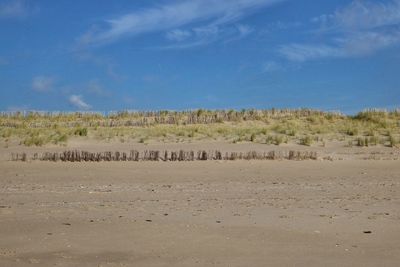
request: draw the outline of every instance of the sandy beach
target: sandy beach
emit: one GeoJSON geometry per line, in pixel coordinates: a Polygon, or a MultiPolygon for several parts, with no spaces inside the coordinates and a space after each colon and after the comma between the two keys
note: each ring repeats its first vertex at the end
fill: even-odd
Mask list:
{"type": "MultiPolygon", "coordinates": [[[[348,149],[344,160],[270,161],[141,162],[68,163],[64,162],[13,162],[6,158],[10,151],[22,148],[2,149],[0,167],[0,266],[250,266],[397,266],[400,258],[400,165],[398,160],[367,160],[359,158],[365,150],[348,149]]],[[[236,148],[247,149],[245,144],[236,148]]],[[[202,144],[207,147],[213,144],[202,144]]]]}
{"type": "Polygon", "coordinates": [[[400,267],[400,0],[289,1],[285,0],[90,0],[81,1],[0,0],[0,191],[0,267],[131,267],[400,267]]]}

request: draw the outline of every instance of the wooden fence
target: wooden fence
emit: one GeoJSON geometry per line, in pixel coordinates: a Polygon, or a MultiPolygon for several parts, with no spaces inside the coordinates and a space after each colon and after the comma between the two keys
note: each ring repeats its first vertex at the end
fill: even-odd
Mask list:
{"type": "Polygon", "coordinates": [[[30,161],[34,160],[55,162],[59,161],[66,162],[95,162],[126,161],[196,161],[219,160],[298,160],[317,160],[317,152],[311,151],[277,151],[259,152],[255,151],[243,152],[227,152],[223,153],[218,150],[204,151],[206,150],[192,151],[184,151],[186,150],[172,151],[146,150],[141,152],[136,150],[132,150],[129,152],[114,152],[110,151],[102,152],[92,152],[76,150],[70,150],[62,152],[53,152],[35,153],[29,157],[27,153],[11,153],[11,161],[30,161]]]}

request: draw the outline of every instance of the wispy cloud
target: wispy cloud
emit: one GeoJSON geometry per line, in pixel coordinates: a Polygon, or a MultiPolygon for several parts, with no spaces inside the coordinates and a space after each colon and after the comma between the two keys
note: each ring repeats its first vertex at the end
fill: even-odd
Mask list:
{"type": "Polygon", "coordinates": [[[324,14],[311,20],[319,24],[320,28],[319,34],[327,35],[325,43],[313,44],[314,43],[302,44],[298,43],[283,45],[279,48],[279,53],[289,60],[302,62],[303,61],[320,59],[325,58],[358,57],[370,55],[380,50],[396,45],[400,45],[400,0],[395,0],[384,3],[380,2],[362,1],[355,1],[343,8],[339,9],[332,14],[324,14]]]}
{"type": "Polygon", "coordinates": [[[224,44],[239,40],[244,38],[253,33],[255,30],[254,28],[248,25],[242,24],[237,24],[232,27],[227,28],[224,32],[226,34],[222,37],[224,37],[224,44]]]}
{"type": "Polygon", "coordinates": [[[359,57],[367,56],[391,46],[400,44],[400,32],[383,33],[373,32],[364,32],[360,33],[356,33],[352,36],[342,37],[333,39],[331,44],[296,44],[282,45],[279,49],[279,53],[289,60],[294,61],[301,62],[326,58],[336,58],[359,57]]]}
{"type": "Polygon", "coordinates": [[[254,33],[254,28],[252,28],[252,27],[248,25],[239,24],[236,26],[239,33],[239,37],[242,38],[252,33],[253,31],[254,33]]]}
{"type": "Polygon", "coordinates": [[[91,109],[91,106],[84,101],[82,96],[80,95],[71,95],[69,98],[69,103],[73,105],[75,107],[81,110],[87,110],[91,109]]]}
{"type": "Polygon", "coordinates": [[[270,73],[274,72],[281,71],[285,70],[284,66],[281,65],[281,64],[274,61],[268,61],[263,64],[262,71],[265,73],[270,73]]]}
{"type": "Polygon", "coordinates": [[[292,44],[288,45],[284,45],[280,47],[279,52],[289,60],[294,61],[303,62],[309,60],[324,58],[331,57],[339,57],[343,56],[343,55],[340,49],[335,47],[321,44],[292,44]]]}
{"type": "Polygon", "coordinates": [[[168,31],[166,34],[166,38],[171,41],[175,41],[180,42],[185,40],[191,37],[192,36],[192,32],[188,30],[173,29],[175,30],[168,31]]]}
{"type": "Polygon", "coordinates": [[[166,45],[155,47],[158,49],[184,49],[196,47],[206,45],[216,41],[220,39],[225,33],[224,29],[222,29],[218,26],[214,25],[207,25],[205,26],[197,27],[183,31],[186,33],[186,37],[180,39],[182,40],[172,39],[167,37],[171,42],[166,45]]]}
{"type": "Polygon", "coordinates": [[[396,30],[397,31],[381,32],[363,32],[357,33],[349,37],[342,38],[336,39],[339,45],[346,55],[351,56],[359,56],[368,55],[380,50],[396,45],[400,44],[400,31],[396,30]]]}
{"type": "Polygon", "coordinates": [[[212,24],[199,27],[195,27],[191,29],[183,30],[174,30],[167,33],[167,39],[172,42],[166,45],[156,48],[163,49],[183,49],[207,45],[218,41],[223,40],[225,44],[234,41],[244,38],[254,32],[254,28],[248,25],[240,24],[233,25],[227,26],[219,26],[212,24]]]}
{"type": "Polygon", "coordinates": [[[38,92],[47,92],[51,91],[54,84],[54,77],[46,76],[37,76],[33,78],[32,83],[32,89],[38,92]]]}
{"type": "Polygon", "coordinates": [[[10,1],[5,1],[2,3],[0,3],[0,18],[23,18],[29,15],[38,10],[38,8],[32,6],[25,1],[23,0],[8,0],[10,1]]]}
{"type": "Polygon", "coordinates": [[[264,29],[259,32],[261,35],[272,34],[270,33],[285,31],[294,29],[299,28],[302,26],[304,26],[302,22],[296,21],[292,22],[284,21],[277,20],[279,21],[272,22],[267,24],[264,28],[264,29]]]}
{"type": "Polygon", "coordinates": [[[396,25],[400,23],[400,0],[394,0],[385,3],[377,1],[354,1],[349,5],[344,8],[338,10],[332,15],[327,17],[331,18],[333,24],[343,29],[348,30],[371,29],[379,27],[392,25],[396,25]]]}
{"type": "Polygon", "coordinates": [[[96,45],[113,42],[119,39],[129,36],[133,36],[146,33],[172,30],[196,22],[204,22],[208,25],[215,26],[236,22],[243,17],[261,8],[284,0],[221,0],[217,1],[213,0],[196,0],[184,1],[175,1],[167,5],[142,10],[131,13],[105,21],[107,27],[103,28],[96,28],[89,31],[79,38],[80,45],[96,45]]]}

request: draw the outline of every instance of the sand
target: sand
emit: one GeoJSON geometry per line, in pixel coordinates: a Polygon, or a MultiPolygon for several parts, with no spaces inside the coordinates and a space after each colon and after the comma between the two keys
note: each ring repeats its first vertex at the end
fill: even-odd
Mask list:
{"type": "MultiPolygon", "coordinates": [[[[88,163],[8,162],[9,151],[19,151],[27,148],[13,147],[0,150],[0,266],[398,266],[400,261],[400,160],[363,160],[360,155],[374,154],[372,150],[331,150],[332,154],[345,159],[330,161],[290,161],[130,162],[88,163]]],[[[397,155],[398,151],[381,148],[382,155],[397,155]]],[[[249,147],[234,146],[243,150],[249,147]]],[[[213,143],[203,147],[215,147],[213,143]]]]}

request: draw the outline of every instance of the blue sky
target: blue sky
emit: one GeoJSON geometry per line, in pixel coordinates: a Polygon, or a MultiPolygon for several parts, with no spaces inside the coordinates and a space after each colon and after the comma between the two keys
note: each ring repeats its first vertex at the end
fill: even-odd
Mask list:
{"type": "Polygon", "coordinates": [[[322,1],[308,0],[129,0],[85,0],[81,1],[61,0],[0,0],[0,110],[90,110],[103,111],[127,109],[137,110],[211,108],[292,108],[307,107],[326,110],[339,110],[350,113],[370,107],[394,109],[400,107],[400,0],[375,1],[349,0],[322,1]]]}

